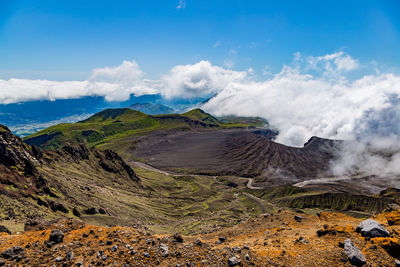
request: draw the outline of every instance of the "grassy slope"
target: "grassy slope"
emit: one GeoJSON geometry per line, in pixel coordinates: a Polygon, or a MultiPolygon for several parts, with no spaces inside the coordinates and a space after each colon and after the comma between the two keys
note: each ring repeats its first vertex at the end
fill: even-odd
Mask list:
{"type": "Polygon", "coordinates": [[[195,128],[200,128],[204,129],[213,128],[245,127],[249,125],[222,123],[215,118],[199,109],[190,111],[181,115],[177,114],[151,116],[138,111],[125,108],[123,109],[108,109],[98,113],[86,120],[76,123],[66,123],[60,124],[50,127],[24,138],[27,143],[38,146],[44,149],[51,150],[56,149],[66,144],[84,143],[89,146],[103,148],[112,148],[118,151],[120,147],[126,147],[126,142],[130,137],[144,135],[157,130],[191,130],[195,128]]]}
{"type": "MultiPolygon", "coordinates": [[[[31,198],[22,198],[16,199],[7,197],[7,193],[0,196],[0,224],[7,225],[15,225],[14,230],[22,231],[25,216],[40,217],[48,220],[61,217],[75,217],[72,212],[73,206],[83,215],[79,218],[91,224],[102,225],[130,225],[138,223],[147,227],[156,233],[181,232],[186,234],[211,231],[215,229],[233,225],[242,219],[259,215],[261,210],[258,204],[240,193],[240,189],[230,187],[212,177],[204,176],[176,176],[166,175],[140,168],[134,168],[135,173],[142,179],[139,186],[135,181],[124,179],[112,179],[103,171],[93,169],[89,161],[83,160],[78,163],[72,162],[57,162],[50,167],[44,166],[40,169],[55,197],[47,196],[37,196],[43,200],[54,201],[68,208],[68,214],[60,211],[55,212],[50,209],[40,205],[31,198]],[[103,214],[88,215],[83,211],[90,207],[103,208],[111,214],[103,214]],[[7,217],[10,209],[13,213],[12,220],[7,217]]],[[[12,187],[4,188],[5,192],[14,190],[12,187]]]]}

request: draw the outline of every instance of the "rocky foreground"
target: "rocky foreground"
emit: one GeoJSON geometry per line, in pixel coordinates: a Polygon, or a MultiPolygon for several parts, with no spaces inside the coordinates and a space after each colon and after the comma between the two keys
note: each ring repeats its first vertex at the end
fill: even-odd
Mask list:
{"type": "Polygon", "coordinates": [[[394,204],[386,211],[367,220],[359,219],[338,213],[322,212],[316,215],[299,214],[285,209],[273,214],[265,214],[261,217],[248,220],[230,228],[208,234],[192,236],[183,236],[178,233],[171,235],[153,235],[140,228],[130,227],[101,227],[85,224],[77,220],[63,219],[50,222],[28,221],[25,226],[25,233],[8,234],[6,228],[1,227],[0,240],[0,266],[150,266],[298,266],[400,266],[400,207],[394,204]]]}

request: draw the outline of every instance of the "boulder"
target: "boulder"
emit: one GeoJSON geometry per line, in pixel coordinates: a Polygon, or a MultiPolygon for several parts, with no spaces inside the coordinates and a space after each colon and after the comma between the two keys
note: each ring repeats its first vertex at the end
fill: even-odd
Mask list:
{"type": "Polygon", "coordinates": [[[365,257],[359,249],[354,245],[350,239],[346,239],[344,242],[344,251],[345,253],[348,257],[351,264],[357,266],[361,266],[365,264],[366,264],[366,259],[365,257]]]}
{"type": "Polygon", "coordinates": [[[49,238],[49,242],[54,242],[54,244],[60,243],[62,242],[64,237],[64,233],[60,230],[58,229],[54,229],[56,230],[52,230],[52,232],[50,234],[49,238]]]}
{"type": "Polygon", "coordinates": [[[20,256],[24,253],[24,249],[22,247],[18,246],[13,246],[15,247],[8,248],[1,253],[1,256],[6,259],[10,259],[14,260],[15,259],[19,256],[20,256]]]}
{"type": "Polygon", "coordinates": [[[390,233],[380,224],[374,220],[372,219],[367,219],[362,222],[357,226],[356,231],[362,234],[362,236],[374,238],[372,237],[389,237],[390,233]]]}

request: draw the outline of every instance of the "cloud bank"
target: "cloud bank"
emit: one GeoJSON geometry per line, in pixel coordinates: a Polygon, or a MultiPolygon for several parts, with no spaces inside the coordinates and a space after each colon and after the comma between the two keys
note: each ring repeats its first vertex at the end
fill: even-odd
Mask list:
{"type": "Polygon", "coordinates": [[[38,100],[74,99],[88,96],[104,96],[107,101],[121,101],[129,99],[130,93],[138,96],[146,94],[154,94],[158,92],[156,82],[143,79],[144,74],[140,69],[138,65],[135,61],[124,61],[120,66],[114,67],[107,67],[93,70],[91,77],[86,81],[57,81],[41,80],[19,79],[0,80],[0,104],[6,104],[38,100]]]}

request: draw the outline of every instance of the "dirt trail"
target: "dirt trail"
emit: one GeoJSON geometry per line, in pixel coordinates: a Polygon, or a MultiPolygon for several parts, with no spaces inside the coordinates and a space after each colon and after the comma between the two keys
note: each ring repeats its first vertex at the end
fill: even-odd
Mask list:
{"type": "MultiPolygon", "coordinates": [[[[174,173],[172,172],[159,169],[142,162],[134,161],[129,161],[128,164],[148,170],[160,173],[165,175],[178,176],[189,176],[198,177],[201,175],[193,174],[182,174],[174,173]]],[[[240,192],[244,195],[255,201],[260,207],[263,213],[265,213],[266,212],[265,205],[275,206],[274,204],[263,199],[257,197],[249,193],[245,192],[240,192]]],[[[246,183],[247,188],[254,190],[262,190],[265,188],[263,187],[257,187],[252,185],[254,181],[254,178],[245,178],[248,179],[247,185],[246,183]]],[[[212,178],[218,183],[217,176],[210,176],[208,177],[212,178]]],[[[241,177],[239,178],[243,178],[245,177],[241,177]]]]}
{"type": "MultiPolygon", "coordinates": [[[[200,175],[194,174],[181,174],[175,173],[168,171],[162,170],[154,167],[142,162],[134,161],[129,161],[128,164],[145,169],[152,171],[154,171],[165,175],[178,176],[191,176],[196,177],[200,176],[200,175]]],[[[254,190],[264,190],[265,188],[263,187],[253,186],[254,178],[246,178],[244,179],[248,179],[247,185],[246,183],[247,188],[254,190]]],[[[211,176],[209,177],[217,178],[217,176],[211,176]]],[[[237,177],[240,178],[245,178],[243,177],[237,177]]],[[[202,176],[206,176],[204,175],[202,175],[202,176]]]]}

